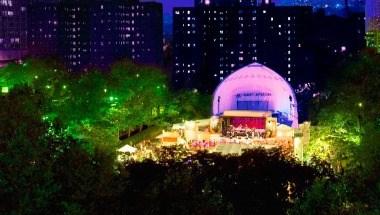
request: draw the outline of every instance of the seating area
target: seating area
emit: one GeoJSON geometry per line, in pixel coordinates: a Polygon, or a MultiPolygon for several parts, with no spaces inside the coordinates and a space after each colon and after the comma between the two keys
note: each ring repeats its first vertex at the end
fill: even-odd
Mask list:
{"type": "Polygon", "coordinates": [[[193,140],[190,145],[190,148],[193,150],[202,150],[209,149],[215,147],[217,143],[215,142],[217,141],[203,140],[193,140]]]}
{"type": "Polygon", "coordinates": [[[230,138],[237,137],[241,137],[254,138],[258,138],[260,139],[265,138],[266,134],[266,130],[264,129],[257,129],[246,126],[243,127],[242,125],[237,126],[237,127],[230,125],[227,130],[226,135],[226,136],[230,138]]]}

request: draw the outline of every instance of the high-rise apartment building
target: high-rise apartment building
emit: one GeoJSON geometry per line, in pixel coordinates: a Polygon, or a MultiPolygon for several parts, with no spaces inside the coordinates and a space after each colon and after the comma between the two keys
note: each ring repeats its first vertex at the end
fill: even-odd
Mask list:
{"type": "Polygon", "coordinates": [[[258,62],[268,66],[278,71],[293,85],[303,82],[304,73],[308,72],[309,59],[304,47],[311,21],[312,11],[311,7],[276,7],[270,3],[257,6],[245,6],[239,5],[234,7],[216,6],[200,6],[192,8],[175,8],[174,13],[174,21],[173,44],[174,66],[172,79],[174,86],[201,89],[207,91],[211,90],[221,81],[232,72],[253,62],[258,62]]]}
{"type": "Polygon", "coordinates": [[[118,45],[121,55],[127,56],[134,61],[138,63],[157,65],[162,64],[163,58],[163,11],[162,4],[154,2],[137,2],[130,4],[118,3],[117,13],[115,19],[118,45]]]}
{"type": "Polygon", "coordinates": [[[39,3],[31,3],[30,8],[30,21],[29,32],[31,56],[56,56],[62,60],[70,71],[81,71],[96,68],[107,70],[114,61],[127,58],[137,63],[153,65],[158,65],[162,63],[162,41],[163,29],[162,4],[153,2],[125,1],[94,0],[96,1],[84,0],[67,0],[57,1],[39,0],[39,3]]]}
{"type": "MultiPolygon", "coordinates": [[[[239,6],[237,5],[244,6],[256,6],[258,1],[256,0],[194,0],[194,5],[197,6],[225,6],[223,7],[230,6],[239,6]]],[[[265,1],[269,2],[269,0],[267,0],[265,1]]]]}
{"type": "Polygon", "coordinates": [[[19,60],[26,54],[27,48],[27,9],[26,0],[0,0],[0,66],[1,66],[10,61],[19,60]]]}
{"type": "Polygon", "coordinates": [[[58,58],[58,29],[59,25],[58,14],[58,4],[59,0],[34,0],[29,3],[28,8],[28,52],[29,56],[38,57],[47,57],[58,58]]]}
{"type": "Polygon", "coordinates": [[[370,47],[377,49],[378,52],[380,52],[380,0],[367,0],[366,3],[366,7],[365,11],[366,15],[366,32],[367,46],[370,47]]]}
{"type": "MultiPolygon", "coordinates": [[[[76,1],[65,1],[60,4],[58,9],[59,13],[59,27],[58,36],[59,40],[58,44],[58,49],[59,55],[63,60],[66,65],[70,71],[77,71],[86,70],[90,63],[90,43],[95,41],[91,41],[91,19],[90,12],[91,10],[90,5],[92,6],[95,4],[90,4],[86,1],[76,1]]],[[[104,42],[103,40],[98,42],[104,42]]]]}

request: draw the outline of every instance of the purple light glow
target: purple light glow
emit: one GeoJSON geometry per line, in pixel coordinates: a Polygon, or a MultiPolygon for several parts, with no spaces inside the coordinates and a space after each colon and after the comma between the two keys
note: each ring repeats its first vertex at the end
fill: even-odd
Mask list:
{"type": "MultiPolygon", "coordinates": [[[[280,112],[283,114],[287,115],[289,120],[292,120],[292,127],[298,127],[298,122],[297,101],[293,90],[289,84],[282,77],[272,70],[260,64],[253,63],[236,71],[229,76],[219,85],[214,93],[213,104],[213,114],[218,115],[227,110],[237,110],[238,93],[240,95],[245,94],[249,96],[248,100],[267,102],[269,111],[280,112]]],[[[239,101],[244,101],[244,98],[239,98],[239,101]]]]}

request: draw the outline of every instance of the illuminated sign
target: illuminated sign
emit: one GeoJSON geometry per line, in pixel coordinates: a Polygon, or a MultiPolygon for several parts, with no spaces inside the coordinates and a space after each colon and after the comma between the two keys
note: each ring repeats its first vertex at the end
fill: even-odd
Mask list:
{"type": "Polygon", "coordinates": [[[251,93],[241,93],[236,95],[237,98],[242,97],[267,97],[272,96],[272,94],[267,92],[253,92],[251,93]]]}

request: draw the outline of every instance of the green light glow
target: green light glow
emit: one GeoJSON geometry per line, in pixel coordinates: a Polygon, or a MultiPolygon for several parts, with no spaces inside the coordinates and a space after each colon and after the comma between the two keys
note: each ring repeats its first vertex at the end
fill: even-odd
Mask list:
{"type": "Polygon", "coordinates": [[[9,88],[7,87],[2,87],[1,92],[5,94],[5,93],[9,93],[9,88]]]}
{"type": "Polygon", "coordinates": [[[363,107],[363,103],[361,102],[359,102],[358,105],[360,108],[363,107]]]}
{"type": "Polygon", "coordinates": [[[373,48],[377,50],[378,53],[380,53],[380,31],[368,31],[366,34],[366,39],[367,47],[373,48]]]}
{"type": "Polygon", "coordinates": [[[114,133],[116,129],[126,130],[131,129],[156,119],[161,114],[157,108],[155,117],[148,113],[151,109],[165,104],[167,100],[165,77],[157,74],[154,69],[147,69],[130,64],[134,67],[124,66],[106,75],[95,72],[86,74],[82,76],[72,76],[50,66],[50,62],[38,61],[32,60],[8,67],[5,71],[0,73],[0,96],[9,91],[15,86],[25,85],[46,95],[46,109],[44,106],[42,115],[40,119],[47,122],[51,122],[58,118],[68,135],[76,137],[87,137],[95,142],[99,140],[91,133],[96,131],[99,136],[110,133],[118,141],[117,135],[114,133]],[[131,71],[127,76],[125,72],[128,72],[131,71]],[[101,124],[98,122],[108,122],[101,124]]]}

